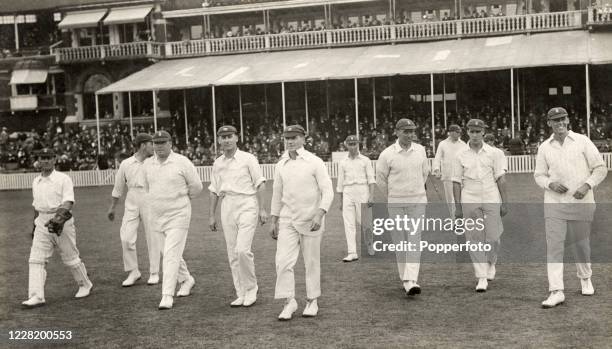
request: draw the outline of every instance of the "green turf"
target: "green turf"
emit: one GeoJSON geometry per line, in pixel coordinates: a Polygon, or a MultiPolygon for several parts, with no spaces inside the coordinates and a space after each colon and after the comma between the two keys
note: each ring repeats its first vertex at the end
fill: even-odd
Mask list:
{"type": "MultiPolygon", "coordinates": [[[[49,262],[46,289],[47,306],[30,310],[22,310],[19,303],[27,297],[27,271],[32,213],[30,191],[0,192],[0,329],[4,339],[8,330],[34,328],[73,329],[76,338],[68,343],[78,347],[98,348],[245,347],[448,347],[610,347],[612,327],[612,264],[597,264],[593,266],[596,296],[581,297],[573,265],[566,266],[566,304],[551,310],[540,309],[540,303],[547,295],[546,271],[544,264],[501,264],[488,292],[481,294],[474,293],[475,281],[471,264],[445,264],[421,265],[420,281],[423,291],[422,295],[409,299],[405,296],[394,264],[362,261],[348,264],[341,263],[346,248],[338,203],[336,199],[329,214],[321,252],[322,292],[319,316],[311,319],[297,317],[288,323],[276,320],[283,302],[273,299],[275,276],[274,262],[275,244],[260,227],[257,231],[253,246],[260,292],[256,305],[248,309],[228,307],[233,298],[233,287],[222,233],[208,231],[208,197],[207,191],[193,202],[193,219],[184,257],[197,282],[191,297],[175,299],[174,310],[157,311],[162,286],[146,286],[147,264],[144,237],[139,235],[138,248],[143,279],[133,288],[121,288],[123,274],[119,236],[120,217],[110,224],[105,218],[111,187],[77,189],[75,211],[78,245],[95,287],[90,297],[80,300],[72,299],[77,287],[57,255],[49,262]]],[[[508,176],[511,201],[524,202],[542,202],[543,192],[533,184],[532,174],[508,176]]],[[[303,310],[305,295],[303,263],[300,257],[296,269],[298,315],[303,310]]],[[[608,178],[597,192],[598,201],[611,201],[612,179],[608,178]]],[[[49,343],[35,345],[0,342],[0,347],[50,347],[49,343]]],[[[431,184],[428,195],[431,201],[440,201],[431,184]]]]}

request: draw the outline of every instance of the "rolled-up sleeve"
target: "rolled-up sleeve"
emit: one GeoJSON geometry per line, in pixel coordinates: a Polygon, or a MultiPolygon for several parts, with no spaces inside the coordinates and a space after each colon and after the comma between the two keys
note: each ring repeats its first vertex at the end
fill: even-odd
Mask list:
{"type": "Polygon", "coordinates": [[[427,178],[430,172],[430,168],[429,161],[427,157],[426,152],[424,148],[422,148],[422,155],[423,159],[422,168],[423,180],[425,184],[427,180],[427,178]]]}
{"type": "Polygon", "coordinates": [[[319,189],[321,193],[321,201],[319,207],[327,212],[329,212],[334,195],[333,186],[330,176],[329,176],[327,168],[322,160],[317,159],[315,171],[315,176],[319,189]]]}
{"type": "Polygon", "coordinates": [[[119,198],[123,196],[124,190],[126,185],[125,170],[125,162],[121,162],[121,163],[115,177],[114,188],[113,186],[112,194],[111,192],[112,197],[119,198]]]}
{"type": "Polygon", "coordinates": [[[366,169],[367,183],[370,184],[375,184],[376,182],[375,174],[374,171],[371,160],[370,159],[366,157],[364,160],[366,164],[366,169]]]}
{"type": "Polygon", "coordinates": [[[218,166],[216,162],[216,160],[214,164],[213,162],[213,165],[211,173],[211,181],[208,187],[208,190],[216,195],[219,195],[218,182],[218,178],[217,180],[218,174],[218,166]]]}
{"type": "Polygon", "coordinates": [[[585,183],[589,184],[591,188],[593,188],[598,185],[604,180],[607,175],[607,169],[604,161],[601,155],[594,144],[590,140],[586,139],[585,142],[585,155],[591,174],[585,183]]]}
{"type": "Polygon", "coordinates": [[[550,179],[548,173],[549,169],[545,154],[545,149],[543,145],[541,145],[538,150],[536,158],[536,164],[534,172],[534,177],[536,184],[540,187],[545,190],[549,190],[550,179]]]}
{"type": "Polygon", "coordinates": [[[275,169],[274,177],[273,190],[271,202],[271,215],[279,217],[282,206],[282,199],[283,185],[281,176],[280,171],[282,166],[280,162],[276,164],[275,169]]]}
{"type": "Polygon", "coordinates": [[[441,164],[443,156],[444,150],[444,143],[441,142],[438,146],[433,162],[433,171],[440,170],[441,168],[441,164]]]}
{"type": "Polygon", "coordinates": [[[494,171],[494,175],[495,181],[504,175],[505,175],[506,171],[506,158],[502,151],[497,151],[496,149],[495,156],[494,171]]]}
{"type": "Polygon", "coordinates": [[[386,152],[382,152],[376,164],[376,183],[379,189],[384,195],[388,195],[388,182],[389,168],[386,157],[386,152]]]}
{"type": "Polygon", "coordinates": [[[65,176],[62,185],[62,196],[61,203],[69,201],[74,203],[75,201],[74,196],[74,192],[72,179],[68,176],[65,176]]]}
{"type": "Polygon", "coordinates": [[[337,192],[341,193],[343,192],[344,184],[344,167],[345,161],[341,161],[338,166],[338,172],[337,185],[337,189],[336,187],[337,192]]]}
{"type": "Polygon", "coordinates": [[[461,158],[459,154],[455,158],[452,163],[452,175],[451,179],[453,182],[462,183],[463,175],[463,167],[461,163],[461,158]]]}
{"type": "Polygon", "coordinates": [[[263,173],[256,157],[252,156],[254,157],[249,157],[248,166],[249,173],[251,177],[254,188],[258,188],[259,186],[260,185],[266,181],[265,176],[264,178],[263,173]]]}
{"type": "Polygon", "coordinates": [[[194,165],[189,160],[185,160],[184,164],[184,168],[185,178],[187,184],[188,190],[188,194],[191,199],[193,199],[199,195],[203,189],[203,185],[200,179],[196,169],[194,165]]]}

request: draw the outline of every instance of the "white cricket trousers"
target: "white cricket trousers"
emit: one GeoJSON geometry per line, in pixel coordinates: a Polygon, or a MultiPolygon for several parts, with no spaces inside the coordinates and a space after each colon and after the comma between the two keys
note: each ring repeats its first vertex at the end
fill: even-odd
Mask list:
{"type": "Polygon", "coordinates": [[[177,283],[181,283],[187,280],[190,275],[185,262],[182,256],[185,246],[188,233],[187,229],[170,228],[170,229],[160,233],[163,240],[163,268],[162,291],[162,295],[173,296],[175,295],[177,283]]]}
{"type": "Polygon", "coordinates": [[[28,297],[37,296],[44,300],[44,288],[47,275],[45,265],[52,256],[55,249],[57,248],[63,263],[69,268],[75,280],[80,287],[90,283],[85,266],[81,260],[79,254],[76,244],[76,233],[73,218],[65,222],[62,232],[60,236],[48,232],[48,228],[43,225],[54,217],[55,213],[40,213],[35,222],[35,230],[29,258],[29,268],[28,297]]]}
{"type": "Polygon", "coordinates": [[[149,224],[149,215],[146,200],[146,193],[143,189],[137,188],[130,188],[126,196],[125,204],[125,208],[120,231],[120,237],[122,245],[124,269],[126,271],[138,270],[138,264],[136,243],[139,224],[142,222],[145,234],[147,244],[149,260],[149,270],[150,274],[159,273],[161,253],[161,246],[160,236],[154,233],[149,224]]]}
{"type": "Polygon", "coordinates": [[[451,218],[455,218],[455,205],[453,189],[453,182],[450,180],[443,180],[442,183],[443,183],[445,198],[449,212],[451,218]]]}
{"type": "MultiPolygon", "coordinates": [[[[415,251],[396,252],[396,257],[399,275],[401,282],[412,281],[417,282],[418,280],[420,265],[420,257],[421,253],[419,247],[421,238],[420,224],[416,231],[398,230],[394,229],[391,233],[394,245],[405,241],[415,245],[415,251]]],[[[398,216],[402,217],[406,216],[415,219],[425,215],[427,202],[425,198],[422,203],[389,203],[389,218],[394,219],[398,216]]],[[[417,201],[423,200],[422,198],[417,201]]]]}
{"type": "Polygon", "coordinates": [[[254,256],[251,250],[252,243],[258,220],[258,203],[256,195],[225,195],[221,204],[221,220],[227,248],[227,252],[235,290],[238,297],[244,297],[247,291],[257,287],[257,281],[255,273],[254,256]]]}
{"type": "Polygon", "coordinates": [[[462,208],[465,218],[471,218],[475,220],[481,220],[484,224],[484,229],[466,229],[465,234],[466,241],[473,243],[487,243],[491,246],[491,251],[475,251],[471,250],[469,252],[473,265],[476,278],[487,278],[490,265],[496,264],[500,248],[500,238],[503,231],[503,224],[500,213],[500,203],[463,203],[462,208]]]}
{"type": "Polygon", "coordinates": [[[367,201],[369,194],[369,188],[367,184],[357,184],[343,187],[343,203],[342,210],[348,254],[357,254],[356,239],[357,227],[361,227],[361,205],[368,202],[367,201]]]}
{"type": "Polygon", "coordinates": [[[300,234],[295,228],[290,220],[281,218],[279,222],[279,231],[277,243],[276,259],[276,269],[277,275],[275,291],[275,299],[295,298],[295,289],[294,268],[301,248],[305,267],[305,274],[306,294],[308,299],[316,299],[321,295],[320,282],[320,246],[322,237],[322,233],[316,236],[312,236],[300,234]]]}
{"type": "Polygon", "coordinates": [[[572,248],[575,254],[577,273],[577,277],[581,279],[590,278],[592,274],[590,259],[590,238],[591,222],[570,220],[549,217],[545,219],[545,223],[547,246],[547,270],[549,285],[549,291],[564,290],[563,272],[564,268],[563,258],[564,254],[564,247],[569,229],[571,243],[569,244],[572,248]]]}

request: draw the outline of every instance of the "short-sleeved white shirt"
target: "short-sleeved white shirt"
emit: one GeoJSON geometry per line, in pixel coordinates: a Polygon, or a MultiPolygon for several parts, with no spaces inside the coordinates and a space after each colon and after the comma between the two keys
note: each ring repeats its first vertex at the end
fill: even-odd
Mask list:
{"type": "Polygon", "coordinates": [[[36,211],[43,212],[53,212],[64,202],[69,201],[74,202],[74,196],[73,183],[70,177],[63,173],[53,170],[49,176],[44,176],[40,175],[35,178],[32,185],[33,199],[33,205],[36,211]]]}

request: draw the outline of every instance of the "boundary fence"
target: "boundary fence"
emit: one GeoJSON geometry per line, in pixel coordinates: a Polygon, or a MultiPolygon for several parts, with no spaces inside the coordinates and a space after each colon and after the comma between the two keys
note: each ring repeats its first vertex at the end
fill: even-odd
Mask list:
{"type": "MultiPolygon", "coordinates": [[[[113,185],[116,171],[115,169],[105,170],[74,171],[66,172],[72,179],[75,187],[85,187],[92,186],[113,185]]],[[[34,172],[29,173],[7,174],[0,174],[0,190],[10,190],[29,189],[34,179],[40,173],[34,172]]],[[[534,171],[535,167],[535,155],[521,155],[517,156],[507,156],[508,166],[508,173],[530,173],[534,171]]],[[[201,166],[196,168],[201,180],[209,183],[212,171],[212,166],[201,166]]],[[[273,179],[275,164],[261,164],[263,175],[268,179],[273,179]]],[[[337,178],[338,172],[338,162],[327,162],[326,164],[331,178],[337,178]]],[[[612,170],[612,153],[602,153],[608,170],[612,170]]],[[[434,159],[429,159],[430,166],[434,159]]],[[[372,161],[374,168],[377,161],[372,161]]]]}

